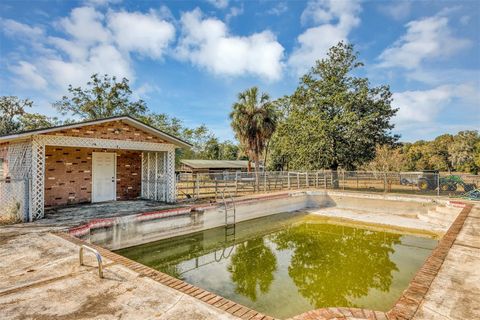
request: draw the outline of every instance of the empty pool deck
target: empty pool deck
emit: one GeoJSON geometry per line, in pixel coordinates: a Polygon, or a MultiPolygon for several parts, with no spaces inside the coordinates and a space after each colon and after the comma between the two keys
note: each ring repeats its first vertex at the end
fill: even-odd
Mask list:
{"type": "Polygon", "coordinates": [[[93,255],[85,252],[85,262],[87,266],[80,266],[78,256],[79,246],[52,233],[40,233],[34,232],[18,236],[2,234],[0,252],[0,319],[181,319],[236,319],[237,317],[188,295],[164,285],[129,268],[114,262],[104,256],[104,278],[100,280],[93,255]]]}
{"type": "Polygon", "coordinates": [[[480,206],[476,205],[470,212],[464,223],[463,227],[457,237],[449,251],[437,275],[433,281],[426,295],[414,316],[414,319],[436,319],[440,320],[453,319],[480,319],[480,206]]]}
{"type": "MultiPolygon", "coordinates": [[[[58,228],[28,224],[22,226],[0,227],[0,319],[206,319],[271,319],[266,316],[198,288],[192,286],[98,247],[104,258],[104,278],[100,280],[94,256],[88,252],[84,255],[87,266],[80,266],[78,254],[81,241],[68,235],[50,233],[58,228]]],[[[465,218],[454,222],[459,233],[454,235],[447,233],[444,239],[453,243],[437,250],[445,259],[432,258],[439,268],[432,276],[429,285],[414,286],[412,292],[418,294],[402,297],[402,306],[407,310],[403,314],[401,308],[392,313],[372,312],[367,310],[340,308],[333,306],[327,310],[318,310],[299,315],[293,319],[326,319],[330,318],[371,319],[476,319],[480,318],[480,215],[480,205],[476,204],[470,211],[468,207],[461,211],[465,218]]],[[[362,221],[361,212],[353,217],[343,213],[345,219],[362,221]]],[[[432,221],[412,219],[425,226],[432,221]]],[[[366,223],[375,223],[366,217],[366,223]]],[[[331,216],[335,215],[335,210],[331,209],[331,216]]]]}

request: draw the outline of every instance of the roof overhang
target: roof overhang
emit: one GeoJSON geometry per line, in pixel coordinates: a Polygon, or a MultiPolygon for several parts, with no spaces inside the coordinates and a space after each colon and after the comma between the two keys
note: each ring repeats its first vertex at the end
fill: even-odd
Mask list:
{"type": "Polygon", "coordinates": [[[191,159],[180,159],[180,163],[193,169],[248,169],[248,160],[213,160],[191,159]]]}
{"type": "Polygon", "coordinates": [[[34,135],[50,133],[60,130],[77,128],[89,125],[93,125],[116,121],[121,121],[143,131],[147,132],[168,142],[175,145],[178,148],[189,148],[193,145],[189,143],[169,134],[157,129],[131,117],[127,116],[118,116],[109,118],[87,121],[65,125],[42,129],[32,130],[4,136],[0,136],[0,143],[27,139],[34,135]]]}

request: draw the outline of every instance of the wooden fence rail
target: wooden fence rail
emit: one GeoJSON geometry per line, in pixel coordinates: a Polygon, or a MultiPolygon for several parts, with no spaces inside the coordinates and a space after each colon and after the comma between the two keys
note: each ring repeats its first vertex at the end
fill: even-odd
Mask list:
{"type": "Polygon", "coordinates": [[[452,176],[447,174],[433,174],[427,175],[420,172],[379,172],[341,171],[335,172],[324,170],[321,171],[285,172],[259,172],[258,177],[258,185],[256,189],[255,173],[235,172],[188,174],[177,174],[177,200],[216,199],[221,198],[223,192],[229,193],[233,196],[252,194],[256,192],[270,192],[286,190],[313,189],[326,189],[353,190],[375,192],[392,192],[413,194],[444,195],[460,195],[465,193],[465,185],[480,187],[480,176],[463,174],[457,175],[464,183],[455,185],[455,190],[443,190],[437,186],[442,183],[443,179],[452,176]],[[426,189],[420,189],[419,184],[420,179],[426,179],[433,184],[426,189]]]}

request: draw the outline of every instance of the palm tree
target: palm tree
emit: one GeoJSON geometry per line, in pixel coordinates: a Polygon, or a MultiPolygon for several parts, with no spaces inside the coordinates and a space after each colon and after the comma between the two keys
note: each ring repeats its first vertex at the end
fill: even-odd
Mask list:
{"type": "Polygon", "coordinates": [[[231,125],[235,133],[237,138],[250,159],[254,161],[255,165],[255,170],[256,188],[258,191],[259,183],[259,170],[260,166],[259,159],[263,152],[268,141],[274,133],[277,122],[277,114],[268,94],[264,93],[259,93],[258,87],[253,87],[238,94],[238,101],[233,104],[233,110],[230,115],[231,121],[231,125]]]}

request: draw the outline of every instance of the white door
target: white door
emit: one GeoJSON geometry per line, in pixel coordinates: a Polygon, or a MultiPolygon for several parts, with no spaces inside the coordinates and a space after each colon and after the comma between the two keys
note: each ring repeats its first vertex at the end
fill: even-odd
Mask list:
{"type": "Polygon", "coordinates": [[[92,152],[92,202],[98,202],[116,200],[116,153],[92,152]]]}

